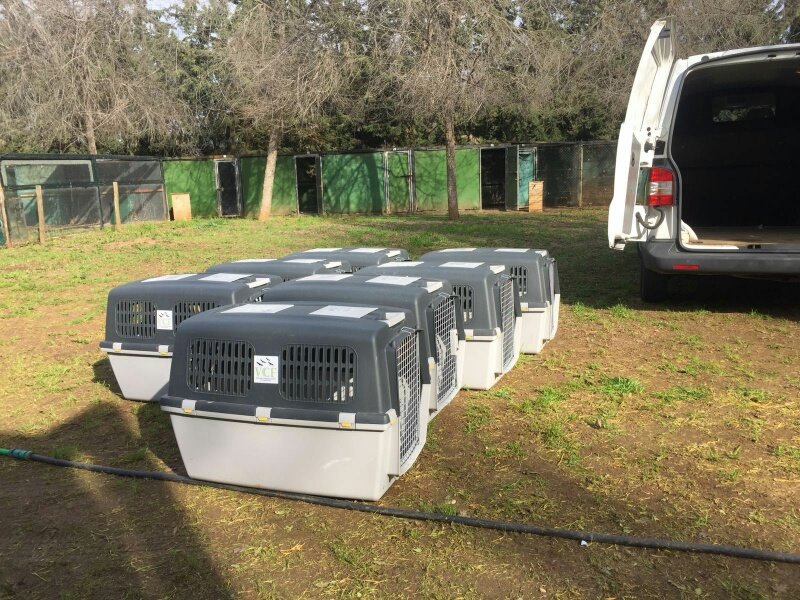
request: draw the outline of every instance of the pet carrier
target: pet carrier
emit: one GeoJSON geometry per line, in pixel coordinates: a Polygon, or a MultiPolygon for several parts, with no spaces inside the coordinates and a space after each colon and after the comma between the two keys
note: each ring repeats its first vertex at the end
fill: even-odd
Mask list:
{"type": "Polygon", "coordinates": [[[374,266],[388,262],[405,261],[410,260],[407,250],[396,248],[363,247],[359,248],[353,247],[332,248],[316,248],[291,254],[283,258],[291,259],[296,258],[319,258],[342,261],[350,264],[353,273],[365,267],[374,266]]]}
{"type": "Polygon", "coordinates": [[[500,377],[511,369],[518,359],[521,340],[521,325],[519,300],[514,292],[513,279],[506,274],[504,265],[492,265],[487,262],[461,262],[433,263],[418,261],[406,261],[365,268],[359,273],[363,275],[394,275],[417,276],[427,279],[448,281],[461,302],[466,341],[463,382],[463,387],[477,389],[490,389],[500,377]]]}
{"type": "Polygon", "coordinates": [[[232,304],[259,300],[265,289],[282,281],[279,277],[263,277],[233,273],[162,275],[113,288],[108,297],[106,324],[106,339],[100,345],[101,350],[107,353],[116,379],[124,397],[132,400],[153,401],[166,391],[176,329],[184,321],[194,315],[214,308],[232,304]]]}
{"type": "Polygon", "coordinates": [[[560,301],[556,263],[545,250],[522,248],[455,248],[427,253],[420,260],[434,262],[444,262],[456,260],[481,260],[506,266],[508,274],[514,279],[519,296],[522,314],[522,353],[538,354],[546,342],[553,338],[557,327],[558,311],[557,307],[560,301]]]}
{"type": "Polygon", "coordinates": [[[418,332],[406,325],[406,311],[389,311],[368,306],[345,306],[303,302],[281,303],[264,302],[212,310],[186,322],[178,332],[168,394],[161,398],[161,408],[169,413],[184,464],[190,477],[245,486],[376,501],[414,462],[425,443],[428,411],[421,401],[418,332]]]}
{"type": "Polygon", "coordinates": [[[248,273],[266,276],[275,276],[287,281],[315,274],[351,272],[351,265],[345,261],[335,260],[327,260],[323,258],[317,258],[264,259],[243,259],[211,266],[206,271],[210,273],[217,272],[248,273]]]}
{"type": "Polygon", "coordinates": [[[428,403],[433,414],[449,403],[455,396],[460,387],[463,374],[464,346],[464,327],[458,298],[453,295],[451,286],[446,282],[425,280],[418,277],[386,276],[338,275],[314,275],[283,284],[272,289],[265,296],[265,300],[272,302],[300,300],[344,303],[355,302],[382,307],[392,307],[408,310],[411,318],[406,324],[420,331],[421,336],[420,351],[423,387],[423,401],[428,403]]]}

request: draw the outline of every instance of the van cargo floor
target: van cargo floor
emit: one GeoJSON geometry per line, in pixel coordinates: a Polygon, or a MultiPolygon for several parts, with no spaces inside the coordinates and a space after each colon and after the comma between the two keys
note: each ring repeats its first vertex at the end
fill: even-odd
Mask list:
{"type": "Polygon", "coordinates": [[[800,245],[800,227],[697,227],[693,229],[700,240],[691,245],[733,245],[743,247],[754,244],[765,245],[800,245]]]}

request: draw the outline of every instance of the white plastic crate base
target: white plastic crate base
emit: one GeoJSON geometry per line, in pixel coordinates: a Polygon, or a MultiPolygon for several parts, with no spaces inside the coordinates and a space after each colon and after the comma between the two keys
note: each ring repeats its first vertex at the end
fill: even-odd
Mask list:
{"type": "Polygon", "coordinates": [[[423,439],[413,454],[397,469],[400,428],[392,410],[392,421],[387,425],[370,425],[347,429],[314,426],[311,422],[292,421],[261,423],[202,417],[171,412],[170,417],[183,462],[188,474],[192,478],[257,488],[370,501],[379,500],[390,486],[415,463],[424,445],[427,427],[427,418],[421,432],[423,439]]]}
{"type": "Polygon", "coordinates": [[[523,308],[521,319],[521,352],[525,354],[538,354],[543,348],[546,342],[550,339],[551,333],[551,312],[549,307],[547,308],[523,308]]]}
{"type": "Polygon", "coordinates": [[[503,362],[503,336],[499,333],[494,336],[483,336],[479,338],[474,338],[466,340],[462,387],[466,389],[487,390],[492,388],[502,376],[515,366],[519,358],[522,339],[523,328],[521,319],[516,319],[513,333],[514,339],[514,358],[504,369],[503,362]]]}
{"type": "Polygon", "coordinates": [[[123,397],[129,400],[146,401],[151,402],[159,400],[162,395],[166,393],[168,385],[172,360],[171,355],[108,352],[108,357],[117,382],[123,397]]]}
{"type": "Polygon", "coordinates": [[[554,294],[554,300],[553,304],[551,308],[552,314],[552,331],[550,339],[554,338],[558,329],[559,317],[560,309],[561,293],[554,294]]]}

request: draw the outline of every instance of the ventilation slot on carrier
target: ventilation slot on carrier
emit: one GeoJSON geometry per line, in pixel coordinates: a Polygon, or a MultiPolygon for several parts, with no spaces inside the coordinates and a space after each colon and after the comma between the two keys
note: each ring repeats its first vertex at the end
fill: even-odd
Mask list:
{"type": "Polygon", "coordinates": [[[354,398],[356,385],[356,352],[347,347],[304,345],[296,344],[283,347],[282,352],[280,386],[280,393],[287,401],[346,404],[354,398]]]}
{"type": "Polygon", "coordinates": [[[500,282],[500,305],[501,317],[502,339],[503,361],[503,367],[506,368],[513,362],[514,356],[514,324],[515,318],[514,309],[513,282],[510,278],[500,282]]]}
{"type": "Polygon", "coordinates": [[[117,334],[122,337],[135,338],[153,338],[155,334],[156,318],[155,312],[156,308],[152,301],[134,300],[127,300],[125,301],[120,301],[116,304],[115,317],[115,325],[117,334]]]}
{"type": "Polygon", "coordinates": [[[254,351],[251,344],[241,341],[225,341],[197,338],[190,341],[188,350],[187,383],[191,390],[199,392],[231,396],[244,396],[248,394],[253,384],[253,371],[254,351]]]}
{"type": "Polygon", "coordinates": [[[210,301],[199,301],[197,302],[185,301],[176,303],[173,308],[173,329],[176,329],[182,322],[190,317],[217,307],[217,303],[210,301]]]}
{"type": "Polygon", "coordinates": [[[434,325],[436,349],[437,371],[438,376],[437,383],[438,390],[437,395],[437,404],[440,405],[449,399],[457,387],[457,357],[451,341],[453,332],[456,328],[456,298],[449,297],[434,308],[434,325]]]}
{"type": "Polygon", "coordinates": [[[396,349],[397,380],[399,405],[400,447],[400,462],[401,466],[412,454],[420,441],[420,430],[419,415],[421,399],[421,383],[418,341],[418,334],[414,332],[408,332],[405,338],[399,344],[396,349]]]}
{"type": "Polygon", "coordinates": [[[454,294],[460,298],[465,322],[466,324],[472,319],[474,312],[474,295],[472,287],[466,285],[454,284],[453,289],[454,294]]]}
{"type": "Polygon", "coordinates": [[[510,266],[510,274],[512,278],[516,280],[518,291],[520,297],[527,293],[528,287],[528,269],[524,266],[510,266]]]}

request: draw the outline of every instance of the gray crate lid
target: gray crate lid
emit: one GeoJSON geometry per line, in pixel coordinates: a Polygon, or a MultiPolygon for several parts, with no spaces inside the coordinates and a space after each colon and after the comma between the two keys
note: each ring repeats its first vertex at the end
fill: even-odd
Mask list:
{"type": "Polygon", "coordinates": [[[208,311],[188,321],[178,331],[171,371],[168,396],[161,405],[178,406],[184,400],[202,401],[208,412],[230,413],[254,411],[257,406],[279,409],[283,418],[311,420],[335,420],[340,412],[357,413],[362,422],[384,422],[386,413],[392,408],[399,412],[396,384],[395,346],[407,337],[418,335],[406,325],[409,316],[406,311],[382,309],[372,306],[289,301],[242,304],[208,311]],[[348,365],[353,365],[355,376],[351,379],[348,365]],[[190,355],[197,355],[200,360],[190,361],[190,355]]]}
{"type": "Polygon", "coordinates": [[[283,258],[325,258],[331,260],[339,260],[349,263],[354,270],[390,262],[409,260],[409,254],[407,250],[399,248],[367,247],[321,247],[293,253],[283,258]]]}
{"type": "Polygon", "coordinates": [[[122,350],[155,351],[165,344],[171,348],[177,326],[192,315],[214,308],[259,299],[265,290],[282,282],[281,277],[221,272],[219,273],[181,274],[163,275],[135,281],[115,287],[109,292],[106,315],[106,337],[100,348],[108,349],[119,343],[122,350]]]}
{"type": "Polygon", "coordinates": [[[431,262],[466,261],[486,261],[492,264],[502,264],[508,268],[508,274],[514,277],[521,300],[532,307],[545,307],[548,302],[552,304],[555,284],[552,275],[554,261],[546,250],[527,248],[473,247],[475,248],[453,248],[434,251],[424,254],[419,260],[431,262]]]}
{"type": "MultiPolygon", "coordinates": [[[[448,281],[453,288],[454,293],[461,298],[464,309],[464,327],[473,331],[475,335],[493,335],[496,329],[500,328],[499,288],[506,281],[511,281],[503,264],[492,265],[484,261],[450,261],[445,263],[417,261],[405,261],[407,262],[388,263],[374,267],[369,267],[361,270],[358,275],[394,275],[417,276],[427,279],[448,281]]],[[[520,314],[518,297],[515,308],[516,315],[520,314]]]]}
{"type": "MultiPolygon", "coordinates": [[[[452,288],[448,282],[429,280],[417,277],[387,275],[367,276],[349,274],[323,275],[302,278],[276,286],[264,295],[264,299],[272,302],[290,300],[341,302],[355,302],[383,307],[394,307],[409,311],[409,324],[422,332],[422,347],[425,351],[421,358],[433,357],[437,355],[434,324],[434,311],[438,305],[453,296],[452,288]]],[[[464,328],[460,310],[456,316],[456,323],[459,339],[464,339],[464,328]]],[[[427,380],[427,369],[423,369],[423,377],[427,380]]]]}
{"type": "Polygon", "coordinates": [[[250,273],[267,276],[275,276],[280,277],[285,281],[315,274],[352,272],[351,264],[341,260],[329,260],[322,257],[306,257],[304,258],[286,258],[282,259],[260,258],[246,258],[211,266],[206,271],[210,273],[217,272],[250,273]]]}

